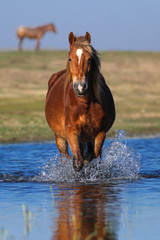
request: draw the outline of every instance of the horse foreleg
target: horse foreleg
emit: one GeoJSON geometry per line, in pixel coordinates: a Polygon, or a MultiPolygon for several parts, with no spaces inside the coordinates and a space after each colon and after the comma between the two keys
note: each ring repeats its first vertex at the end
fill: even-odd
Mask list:
{"type": "Polygon", "coordinates": [[[96,137],[95,139],[94,152],[96,159],[99,155],[101,158],[101,152],[102,148],[106,135],[106,133],[104,132],[100,132],[96,137]]]}
{"type": "Polygon", "coordinates": [[[37,39],[37,42],[36,49],[34,50],[39,51],[40,41],[40,39],[37,39]]]}
{"type": "Polygon", "coordinates": [[[85,160],[84,159],[84,164],[87,164],[95,158],[94,149],[94,143],[93,142],[89,142],[85,144],[87,144],[87,150],[84,158],[85,160]]]}
{"type": "Polygon", "coordinates": [[[70,133],[69,135],[68,133],[68,140],[71,151],[73,155],[73,166],[75,170],[75,171],[80,172],[78,171],[82,170],[83,166],[83,159],[81,153],[81,152],[78,141],[78,137],[74,134],[70,133]]]}
{"type": "Polygon", "coordinates": [[[20,52],[22,49],[22,44],[23,38],[20,38],[19,41],[19,45],[18,48],[20,52]]]}
{"type": "Polygon", "coordinates": [[[61,154],[65,154],[69,159],[70,157],[70,156],[68,152],[68,142],[60,137],[56,136],[56,143],[59,150],[61,154]]]}

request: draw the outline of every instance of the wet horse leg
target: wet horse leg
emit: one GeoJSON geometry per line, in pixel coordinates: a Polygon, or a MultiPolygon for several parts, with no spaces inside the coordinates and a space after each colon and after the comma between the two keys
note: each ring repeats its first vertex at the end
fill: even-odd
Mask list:
{"type": "Polygon", "coordinates": [[[94,142],[89,142],[87,143],[80,143],[80,150],[82,157],[84,160],[84,165],[85,165],[87,164],[95,158],[94,149],[94,142]]]}
{"type": "Polygon", "coordinates": [[[68,142],[60,137],[58,136],[56,136],[56,143],[59,150],[61,154],[65,154],[69,159],[70,157],[70,156],[68,152],[68,142]]]}
{"type": "Polygon", "coordinates": [[[39,51],[40,41],[40,39],[37,39],[37,42],[36,49],[34,50],[39,51]]]}
{"type": "Polygon", "coordinates": [[[18,48],[20,52],[22,49],[22,44],[23,38],[20,38],[19,41],[19,45],[18,48]]]}
{"type": "Polygon", "coordinates": [[[87,151],[87,143],[80,143],[79,145],[81,154],[83,159],[84,159],[87,151]]]}
{"type": "Polygon", "coordinates": [[[94,142],[88,142],[87,145],[87,151],[84,157],[85,160],[84,161],[85,164],[89,163],[91,161],[95,158],[94,149],[94,142]]]}
{"type": "Polygon", "coordinates": [[[83,166],[83,158],[81,154],[81,150],[79,145],[78,136],[75,134],[70,132],[70,134],[68,134],[68,140],[69,144],[73,157],[73,166],[75,170],[75,171],[80,172],[78,171],[82,170],[83,166]]]}
{"type": "Polygon", "coordinates": [[[106,133],[105,132],[100,132],[96,137],[95,139],[94,152],[95,157],[96,159],[99,155],[101,158],[101,152],[102,148],[106,135],[106,133]]]}

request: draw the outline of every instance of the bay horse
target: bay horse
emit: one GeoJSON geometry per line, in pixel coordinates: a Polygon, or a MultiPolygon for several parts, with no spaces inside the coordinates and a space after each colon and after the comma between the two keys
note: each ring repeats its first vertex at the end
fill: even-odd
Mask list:
{"type": "Polygon", "coordinates": [[[115,119],[115,107],[113,98],[110,89],[106,84],[103,76],[100,72],[100,60],[96,51],[90,44],[91,40],[90,33],[86,32],[85,37],[81,36],[77,37],[71,32],[69,36],[70,49],[67,62],[66,69],[53,74],[48,83],[48,90],[46,98],[45,109],[46,120],[53,131],[55,135],[57,146],[61,154],[65,154],[69,158],[68,147],[68,142],[73,156],[73,168],[78,172],[83,168],[84,160],[90,161],[95,158],[101,155],[101,150],[107,133],[111,127],[115,119]]]}
{"type": "Polygon", "coordinates": [[[51,31],[55,33],[56,33],[56,30],[54,25],[52,24],[45,24],[47,25],[40,26],[33,28],[26,27],[24,26],[20,26],[17,30],[17,36],[19,39],[19,51],[23,50],[22,49],[22,42],[25,37],[32,39],[37,39],[36,51],[39,51],[40,41],[43,36],[47,31],[51,31]]]}

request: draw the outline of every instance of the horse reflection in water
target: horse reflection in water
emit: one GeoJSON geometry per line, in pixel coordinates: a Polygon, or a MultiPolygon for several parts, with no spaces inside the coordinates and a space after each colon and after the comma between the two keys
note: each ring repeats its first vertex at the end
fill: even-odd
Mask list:
{"type": "Polygon", "coordinates": [[[106,84],[103,76],[100,72],[100,60],[96,51],[90,44],[91,40],[90,33],[86,32],[85,36],[75,37],[72,31],[69,35],[70,51],[68,57],[67,65],[66,69],[52,75],[48,84],[49,85],[46,99],[45,112],[48,124],[55,134],[57,147],[61,153],[69,157],[68,148],[68,142],[72,152],[73,158],[73,167],[77,172],[83,169],[84,162],[88,162],[101,155],[101,150],[107,133],[112,126],[115,119],[115,110],[114,101],[110,89],[106,84]]]}
{"type": "Polygon", "coordinates": [[[43,36],[47,31],[51,31],[55,33],[56,33],[56,30],[54,25],[52,24],[45,24],[47,25],[40,26],[33,28],[26,27],[24,26],[20,26],[17,30],[17,36],[19,39],[19,51],[23,50],[22,49],[22,42],[24,38],[35,39],[37,39],[36,51],[39,51],[40,41],[43,36]]]}
{"type": "Polygon", "coordinates": [[[108,186],[106,192],[106,187],[102,184],[101,186],[95,185],[88,186],[70,187],[74,190],[68,190],[66,186],[62,186],[63,190],[60,191],[56,205],[59,211],[59,215],[56,224],[54,222],[53,229],[53,233],[52,240],[86,240],[90,239],[94,240],[99,239],[113,240],[117,239],[118,224],[119,218],[119,210],[120,206],[117,199],[116,194],[112,187],[108,186]],[[109,206],[107,206],[107,202],[108,204],[112,203],[113,209],[109,206]]]}

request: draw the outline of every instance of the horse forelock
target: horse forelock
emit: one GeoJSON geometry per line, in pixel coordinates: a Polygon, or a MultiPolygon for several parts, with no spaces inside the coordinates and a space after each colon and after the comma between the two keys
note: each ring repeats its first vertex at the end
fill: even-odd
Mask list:
{"type": "Polygon", "coordinates": [[[76,38],[75,44],[76,48],[84,49],[86,51],[91,55],[92,55],[92,46],[91,46],[86,38],[82,36],[80,36],[76,38]]]}

